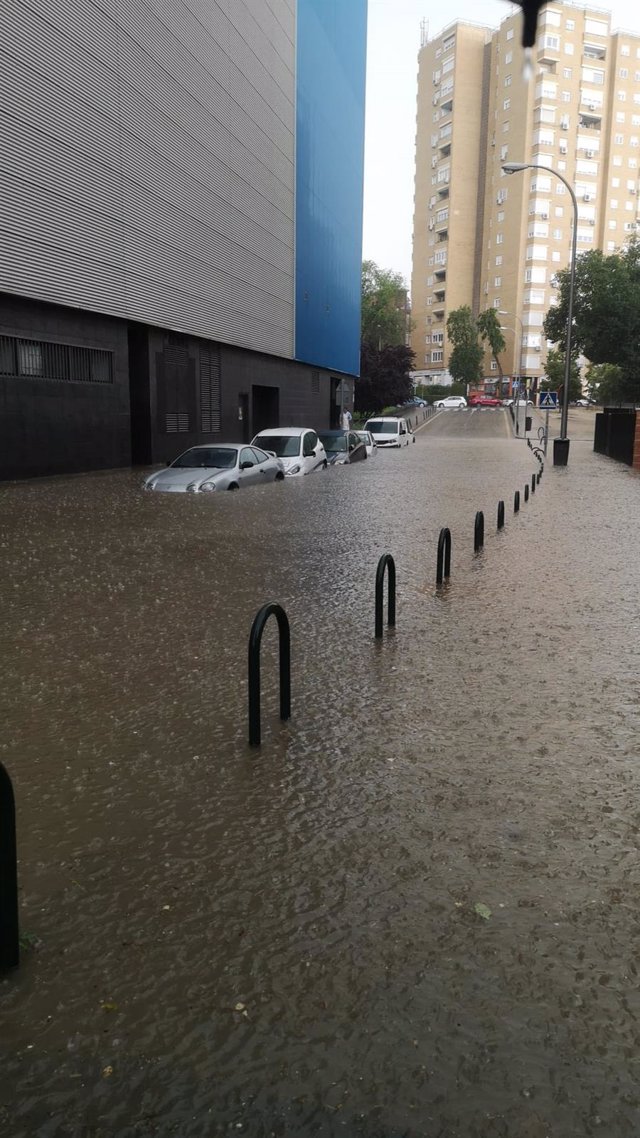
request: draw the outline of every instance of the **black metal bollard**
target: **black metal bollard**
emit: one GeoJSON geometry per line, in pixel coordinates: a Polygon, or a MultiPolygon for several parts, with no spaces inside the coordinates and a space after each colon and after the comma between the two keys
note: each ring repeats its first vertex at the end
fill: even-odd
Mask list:
{"type": "Polygon", "coordinates": [[[19,963],[19,943],[18,900],[15,801],[11,780],[5,767],[0,762],[0,970],[16,967],[19,963]]]}
{"type": "Polygon", "coordinates": [[[279,604],[271,602],[261,608],[254,619],[250,633],[248,651],[249,721],[249,744],[254,745],[261,745],[260,704],[260,648],[262,636],[266,622],[272,614],[276,616],[279,632],[280,719],[285,720],[290,719],[290,630],[288,618],[284,610],[279,604]]]}
{"type": "Polygon", "coordinates": [[[514,495],[514,513],[519,512],[520,506],[520,492],[516,491],[514,495]]]}
{"type": "Polygon", "coordinates": [[[536,480],[538,485],[539,485],[541,476],[541,472],[540,469],[537,473],[536,480]]]}
{"type": "Polygon", "coordinates": [[[497,515],[497,529],[499,530],[503,528],[505,523],[505,508],[504,501],[500,500],[498,504],[497,515]]]}
{"type": "Polygon", "coordinates": [[[394,558],[389,554],[385,554],[380,557],[376,571],[375,594],[375,638],[380,639],[383,635],[383,598],[385,570],[388,570],[387,605],[388,610],[387,627],[395,627],[396,607],[396,572],[394,558]]]}
{"type": "Polygon", "coordinates": [[[452,546],[450,529],[443,527],[440,532],[438,543],[436,582],[438,584],[442,584],[444,578],[450,577],[451,561],[451,550],[452,546]]]}
{"type": "Polygon", "coordinates": [[[478,552],[483,548],[484,542],[484,515],[482,511],[477,511],[475,516],[474,529],[474,552],[478,552]]]}
{"type": "Polygon", "coordinates": [[[531,477],[531,494],[535,493],[536,487],[536,476],[534,472],[531,477]]]}
{"type": "Polygon", "coordinates": [[[527,483],[524,488],[524,500],[526,503],[529,499],[529,486],[527,483]]]}

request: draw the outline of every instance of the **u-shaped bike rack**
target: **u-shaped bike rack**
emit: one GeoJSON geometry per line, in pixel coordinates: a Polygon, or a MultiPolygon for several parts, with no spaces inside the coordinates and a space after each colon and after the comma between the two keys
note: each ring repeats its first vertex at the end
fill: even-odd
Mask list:
{"type": "Polygon", "coordinates": [[[383,599],[385,571],[388,570],[387,607],[387,627],[395,627],[396,609],[396,571],[394,559],[391,554],[385,554],[380,557],[376,571],[375,592],[375,639],[381,639],[383,635],[383,599]]]}
{"type": "Polygon", "coordinates": [[[284,610],[279,604],[272,602],[263,606],[257,613],[252,625],[249,638],[248,657],[249,743],[256,746],[261,744],[260,700],[260,650],[262,635],[267,621],[271,615],[276,615],[279,631],[280,717],[282,721],[290,719],[290,630],[288,618],[284,610]]]}
{"type": "Polygon", "coordinates": [[[14,793],[10,777],[5,767],[0,762],[0,970],[16,967],[19,963],[19,935],[16,834],[14,793]]]}
{"type": "Polygon", "coordinates": [[[444,578],[449,578],[451,566],[451,553],[452,547],[451,534],[449,528],[443,527],[440,532],[438,543],[437,560],[436,583],[442,585],[444,578]]]}

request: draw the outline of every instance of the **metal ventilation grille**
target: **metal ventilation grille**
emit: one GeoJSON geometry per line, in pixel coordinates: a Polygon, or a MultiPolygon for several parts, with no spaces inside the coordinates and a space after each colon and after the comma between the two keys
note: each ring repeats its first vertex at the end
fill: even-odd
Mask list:
{"type": "Polygon", "coordinates": [[[113,384],[112,352],[43,341],[31,340],[8,336],[0,336],[0,375],[14,377],[35,378],[56,381],[113,384]]]}
{"type": "Polygon", "coordinates": [[[219,432],[221,428],[221,377],[220,354],[219,348],[204,348],[200,349],[200,394],[201,428],[203,433],[219,432]]]}
{"type": "Polygon", "coordinates": [[[314,369],[311,373],[311,389],[312,393],[319,393],[320,389],[320,375],[319,371],[314,369]]]}
{"type": "Polygon", "coordinates": [[[181,433],[189,431],[189,417],[187,413],[166,413],[166,433],[181,433]]]}

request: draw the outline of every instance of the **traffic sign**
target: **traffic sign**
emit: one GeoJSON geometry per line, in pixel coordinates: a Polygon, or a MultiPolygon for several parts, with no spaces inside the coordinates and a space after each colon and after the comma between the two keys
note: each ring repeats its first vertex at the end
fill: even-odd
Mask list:
{"type": "Polygon", "coordinates": [[[557,408],[558,399],[557,392],[553,391],[547,391],[540,394],[539,407],[543,409],[548,408],[554,409],[557,408]]]}

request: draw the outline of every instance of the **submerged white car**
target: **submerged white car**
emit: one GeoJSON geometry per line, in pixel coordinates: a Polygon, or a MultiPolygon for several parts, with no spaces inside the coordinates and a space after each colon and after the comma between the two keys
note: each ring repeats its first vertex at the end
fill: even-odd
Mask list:
{"type": "Polygon", "coordinates": [[[367,456],[370,458],[375,456],[377,445],[371,433],[367,430],[356,430],[355,433],[361,441],[365,444],[367,456]]]}
{"type": "Polygon", "coordinates": [[[364,430],[371,434],[377,447],[400,447],[414,440],[409,423],[404,417],[378,416],[367,420],[364,425],[364,430]]]}
{"type": "Polygon", "coordinates": [[[281,460],[286,477],[304,475],[327,466],[327,457],[324,447],[314,429],[295,427],[278,427],[259,432],[252,441],[252,445],[258,446],[276,455],[281,460]]]}
{"type": "Polygon", "coordinates": [[[203,445],[192,447],[177,458],[166,468],[151,475],[145,480],[144,489],[148,491],[203,493],[225,490],[234,490],[271,481],[284,481],[284,469],[279,459],[256,447],[243,444],[223,444],[219,445],[203,445]]]}

